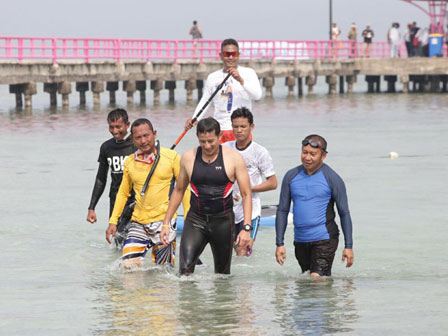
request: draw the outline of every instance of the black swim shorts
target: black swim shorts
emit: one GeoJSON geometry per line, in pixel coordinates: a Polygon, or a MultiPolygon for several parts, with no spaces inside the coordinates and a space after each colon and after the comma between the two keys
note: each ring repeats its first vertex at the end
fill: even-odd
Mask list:
{"type": "Polygon", "coordinates": [[[318,241],[302,243],[298,242],[294,242],[295,248],[295,255],[302,270],[302,272],[310,271],[310,273],[317,273],[322,276],[331,276],[331,268],[338,245],[338,238],[332,238],[318,241]]]}

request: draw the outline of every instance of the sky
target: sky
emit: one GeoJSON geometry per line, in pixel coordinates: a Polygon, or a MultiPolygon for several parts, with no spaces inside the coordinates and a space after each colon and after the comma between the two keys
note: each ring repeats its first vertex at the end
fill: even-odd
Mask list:
{"type": "MultiPolygon", "coordinates": [[[[193,20],[198,21],[206,39],[221,39],[231,37],[238,39],[328,39],[329,25],[329,0],[250,0],[228,1],[198,0],[76,0],[24,0],[20,1],[4,0],[0,13],[0,36],[72,37],[125,38],[167,39],[190,39],[188,32],[193,20]]],[[[429,18],[417,8],[400,0],[333,0],[333,21],[337,22],[342,32],[342,37],[346,37],[350,24],[355,21],[361,30],[369,23],[375,32],[377,41],[385,41],[386,33],[392,22],[399,22],[403,30],[408,22],[417,21],[421,27],[429,26],[429,18]]]]}

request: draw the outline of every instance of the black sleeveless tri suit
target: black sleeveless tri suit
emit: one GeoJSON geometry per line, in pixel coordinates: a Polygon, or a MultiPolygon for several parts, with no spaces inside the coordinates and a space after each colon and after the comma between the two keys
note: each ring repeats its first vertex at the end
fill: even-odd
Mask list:
{"type": "Polygon", "coordinates": [[[193,273],[196,262],[206,245],[210,243],[214,259],[215,273],[229,274],[231,263],[234,225],[233,202],[232,192],[233,188],[233,183],[226,174],[221,146],[219,146],[219,152],[215,162],[207,163],[202,160],[202,148],[198,147],[194,163],[190,184],[191,194],[190,209],[185,220],[180,247],[180,274],[188,274],[193,273]]]}

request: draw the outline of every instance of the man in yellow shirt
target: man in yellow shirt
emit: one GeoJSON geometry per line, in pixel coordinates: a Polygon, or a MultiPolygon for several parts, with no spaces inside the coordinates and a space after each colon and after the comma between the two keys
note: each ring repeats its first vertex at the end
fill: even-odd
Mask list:
{"type": "MultiPolygon", "coordinates": [[[[123,248],[123,266],[127,268],[138,267],[148,250],[152,247],[152,258],[154,263],[161,264],[168,262],[174,265],[174,259],[176,244],[176,215],[169,223],[171,244],[164,247],[160,240],[160,232],[162,228],[162,222],[168,208],[170,188],[172,180],[178,177],[180,166],[180,157],[175,151],[165,148],[157,148],[156,143],[157,133],[148,119],[142,118],[134,121],[131,127],[131,137],[138,150],[127,158],[124,164],[123,177],[116,199],[115,205],[106,232],[106,240],[111,243],[111,237],[114,237],[117,229],[117,223],[132,189],[134,190],[136,203],[123,248]],[[142,196],[142,189],[154,164],[157,164],[146,190],[142,196]]],[[[186,193],[183,201],[185,214],[188,210],[189,198],[190,194],[186,193]]]]}

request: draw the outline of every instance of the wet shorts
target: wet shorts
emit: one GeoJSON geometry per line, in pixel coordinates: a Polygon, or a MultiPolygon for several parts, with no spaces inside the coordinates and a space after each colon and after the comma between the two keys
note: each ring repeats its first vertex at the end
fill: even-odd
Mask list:
{"type": "MultiPolygon", "coordinates": [[[[254,241],[255,240],[257,235],[260,221],[260,216],[257,217],[251,221],[252,228],[254,228],[251,231],[251,237],[254,241]]],[[[244,221],[241,222],[236,224],[235,225],[234,239],[235,241],[237,237],[243,228],[244,221]]]]}
{"type": "Polygon", "coordinates": [[[170,234],[169,238],[171,242],[168,246],[163,246],[160,239],[160,234],[162,227],[162,221],[153,222],[145,225],[135,222],[131,222],[128,227],[129,229],[126,238],[124,242],[122,258],[124,259],[139,258],[143,259],[149,249],[152,248],[152,257],[153,263],[162,264],[168,262],[174,265],[175,261],[176,237],[176,219],[172,219],[170,225],[170,234]]]}
{"type": "Polygon", "coordinates": [[[322,276],[331,276],[331,268],[338,245],[338,238],[330,238],[330,239],[312,242],[300,243],[302,242],[294,242],[295,248],[295,255],[303,272],[310,271],[310,273],[317,273],[322,276]]]}

